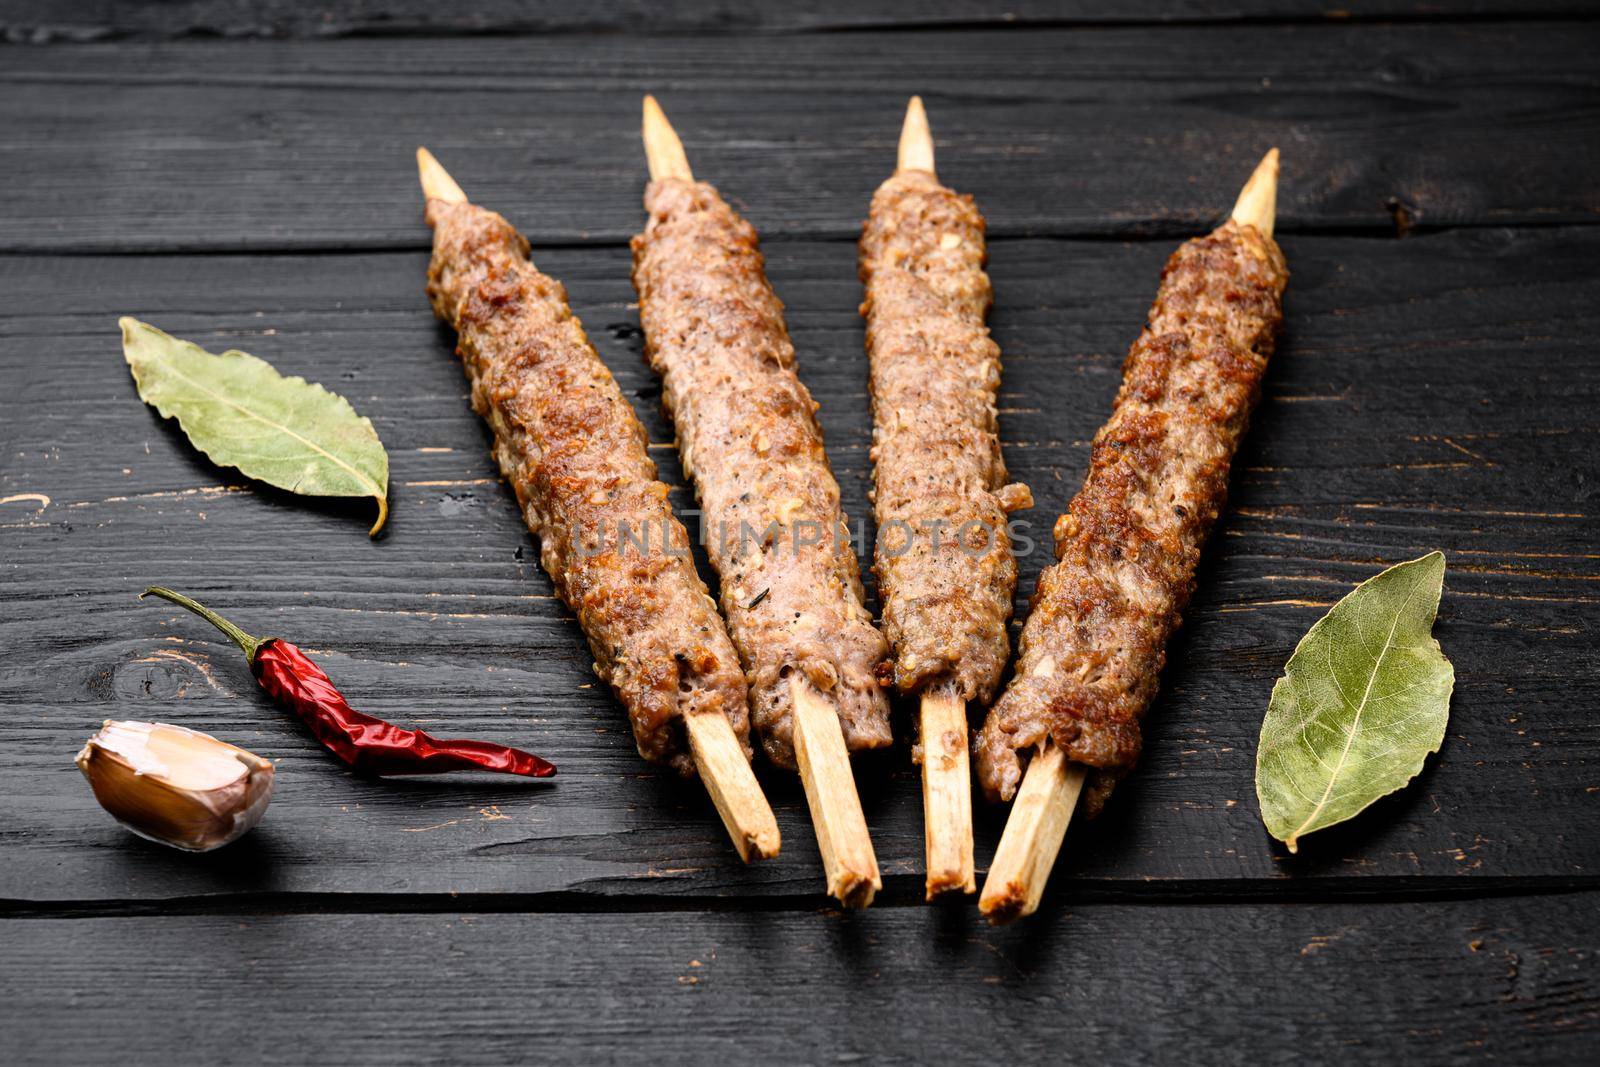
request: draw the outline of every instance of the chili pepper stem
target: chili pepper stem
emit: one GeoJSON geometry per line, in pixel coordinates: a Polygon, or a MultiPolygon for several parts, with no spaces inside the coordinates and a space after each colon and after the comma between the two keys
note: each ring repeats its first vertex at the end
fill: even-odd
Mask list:
{"type": "Polygon", "coordinates": [[[193,599],[165,587],[151,586],[140,595],[140,599],[152,594],[170,601],[205,619],[235,642],[245,653],[249,662],[254,665],[260,648],[271,640],[251,636],[229,621],[193,599]]]}

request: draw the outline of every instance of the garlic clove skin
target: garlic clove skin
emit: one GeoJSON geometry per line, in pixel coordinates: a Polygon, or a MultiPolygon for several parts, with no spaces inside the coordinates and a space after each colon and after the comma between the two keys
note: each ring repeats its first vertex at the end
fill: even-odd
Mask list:
{"type": "Polygon", "coordinates": [[[269,761],[206,734],[169,724],[106,720],[101,730],[88,740],[74,761],[89,782],[99,803],[129,830],[152,841],[195,853],[209,851],[234,841],[258,823],[269,805],[274,783],[274,768],[269,761]]]}

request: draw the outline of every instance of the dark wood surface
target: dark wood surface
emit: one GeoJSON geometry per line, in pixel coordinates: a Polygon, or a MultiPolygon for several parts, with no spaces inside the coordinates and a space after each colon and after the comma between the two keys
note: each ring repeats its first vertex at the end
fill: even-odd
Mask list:
{"type": "Polygon", "coordinates": [[[1279,213],[1283,229],[1384,236],[1441,226],[1590,223],[1600,199],[1600,150],[1591,23],[1530,22],[1274,24],[805,34],[796,36],[529,36],[361,38],[281,43],[250,41],[135,42],[10,50],[0,77],[0,166],[13,180],[12,208],[0,217],[0,251],[343,251],[425,247],[409,153],[426,142],[472,195],[516,218],[535,245],[622,243],[639,227],[642,162],[637,126],[640,94],[657,92],[678,126],[697,172],[716,177],[766,237],[855,238],[869,196],[891,164],[906,96],[924,93],[939,144],[941,175],[980,195],[994,236],[1185,237],[1215,220],[1266,148],[1279,143],[1292,163],[1279,213]]]}
{"type": "Polygon", "coordinates": [[[119,1062],[181,1062],[390,1064],[405,1061],[927,1063],[1195,1062],[1199,1057],[1255,1064],[1427,1062],[1492,1058],[1505,1063],[1589,1063],[1593,1052],[1594,950],[1573,947],[1567,933],[1593,923],[1593,896],[1579,895],[1430,903],[1133,907],[1095,904],[1056,912],[1049,923],[995,931],[968,913],[900,906],[857,918],[818,910],[750,913],[747,909],[606,914],[561,912],[361,914],[341,910],[40,919],[10,923],[0,995],[26,1026],[12,1037],[20,1057],[100,1062],[115,1039],[119,1062]],[[1230,1046],[1198,1057],[1196,1037],[1230,1028],[1230,1046]],[[51,1034],[41,1023],[69,1012],[79,1021],[51,1034]],[[75,991],[69,1007],[56,998],[63,987],[75,991]]]}
{"type": "Polygon", "coordinates": [[[977,0],[924,0],[912,6],[887,0],[791,0],[778,6],[718,0],[663,4],[642,0],[590,0],[582,5],[552,0],[482,0],[444,5],[433,0],[373,0],[345,4],[299,0],[83,0],[66,6],[46,0],[0,0],[0,35],[11,42],[165,40],[195,37],[323,39],[344,36],[459,35],[622,32],[633,34],[763,35],[881,29],[1077,26],[1332,22],[1504,18],[1566,18],[1590,13],[1588,0],[1313,0],[1015,0],[1002,6],[977,0]]]}
{"type": "MultiPolygon", "coordinates": [[[[1279,4],[1011,5],[1009,21],[976,4],[735,6],[359,4],[343,8],[219,3],[1,6],[0,129],[10,203],[0,214],[0,722],[0,1055],[9,1061],[348,1062],[751,1056],[780,1061],[1039,1059],[1069,1049],[1104,1061],[1583,1060],[1600,1044],[1599,520],[1600,266],[1599,32],[1575,4],[1279,4]],[[637,98],[659,91],[697,164],[759,225],[851,515],[866,516],[868,417],[852,234],[891,157],[905,94],[926,95],[946,180],[977,196],[991,223],[1006,459],[1034,491],[1039,539],[1074,491],[1163,261],[1177,241],[1220,216],[1264,146],[1285,150],[1281,239],[1292,270],[1287,333],[1148,729],[1145,760],[1098,823],[1074,825],[1042,912],[1022,929],[990,931],[972,909],[921,904],[919,779],[902,746],[858,770],[886,884],[878,906],[855,917],[828,908],[799,786],[763,768],[786,840],[777,862],[741,867],[700,788],[643,765],[494,470],[449,344],[420,295],[427,245],[409,152],[428,142],[473,195],[526,230],[645,422],[667,481],[683,481],[637,331],[625,241],[641,222],[637,98]],[[1409,789],[1288,855],[1262,831],[1252,786],[1255,741],[1271,684],[1309,623],[1362,577],[1437,547],[1450,558],[1438,635],[1459,678],[1445,747],[1409,789]],[[340,391],[373,420],[391,453],[393,518],[385,538],[365,539],[368,505],[305,502],[212,467],[135,397],[114,322],[127,312],[214,349],[236,345],[340,391]],[[351,776],[258,694],[238,654],[195,618],[133,596],[157,580],[194,592],[251,628],[302,642],[367,710],[443,732],[533,747],[562,768],[548,784],[474,777],[380,783],[351,776]],[[266,822],[237,845],[201,858],[170,853],[121,832],[96,805],[69,759],[106,717],[160,719],[212,731],[279,761],[279,789],[266,822]]],[[[978,864],[991,857],[1005,812],[979,810],[978,864]]],[[[1023,560],[1022,606],[1046,553],[1023,560]]]]}

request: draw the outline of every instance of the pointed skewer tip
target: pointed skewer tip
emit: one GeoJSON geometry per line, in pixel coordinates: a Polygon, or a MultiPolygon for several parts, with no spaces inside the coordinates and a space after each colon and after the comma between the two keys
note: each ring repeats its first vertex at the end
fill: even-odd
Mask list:
{"type": "Polygon", "coordinates": [[[426,199],[437,199],[449,202],[464,202],[468,199],[462,189],[429,151],[424,147],[418,147],[416,154],[420,181],[426,199]]]}
{"type": "Polygon", "coordinates": [[[1274,228],[1276,212],[1276,196],[1279,167],[1279,150],[1275,147],[1267,151],[1241,192],[1231,215],[1231,219],[1241,224],[1253,226],[1266,236],[1271,237],[1274,228]]]}
{"type": "Polygon", "coordinates": [[[933,141],[925,110],[920,96],[913,96],[908,103],[898,146],[897,172],[916,170],[936,173],[933,141]]]}
{"type": "Polygon", "coordinates": [[[671,178],[693,181],[693,175],[686,158],[681,141],[653,95],[646,94],[643,100],[642,117],[642,131],[651,181],[671,178]]]}

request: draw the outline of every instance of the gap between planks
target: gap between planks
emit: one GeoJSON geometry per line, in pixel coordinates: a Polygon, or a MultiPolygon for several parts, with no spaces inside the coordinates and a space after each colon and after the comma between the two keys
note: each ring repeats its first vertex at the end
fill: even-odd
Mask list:
{"type": "Polygon", "coordinates": [[[262,20],[169,19],[160,26],[108,19],[0,19],[0,35],[32,47],[80,46],[90,39],[178,46],[229,44],[254,38],[272,44],[362,40],[387,41],[418,36],[447,41],[493,34],[497,39],[532,41],[552,37],[572,39],[623,36],[639,39],[681,36],[687,32],[720,39],[913,34],[1013,34],[1040,30],[1149,32],[1297,27],[1338,29],[1346,27],[1405,25],[1440,27],[1510,23],[1567,23],[1592,26],[1597,16],[1574,6],[1552,3],[1522,6],[1506,3],[1485,9],[1463,3],[1458,11],[1441,4],[1373,11],[1222,11],[1215,14],[1141,14],[1123,11],[1103,16],[1079,14],[969,16],[945,19],[891,15],[843,20],[823,18],[805,22],[804,14],[789,22],[735,25],[722,18],[656,23],[637,17],[631,8],[611,21],[543,19],[518,16],[500,20],[463,17],[458,23],[435,21],[423,27],[395,23],[380,16],[262,20]]]}
{"type": "MultiPolygon", "coordinates": [[[[243,916],[293,914],[638,914],[692,912],[841,913],[836,902],[821,903],[811,890],[747,895],[608,893],[579,888],[539,893],[447,892],[422,893],[316,892],[267,892],[130,900],[47,901],[0,899],[0,921],[60,920],[168,916],[243,916]]],[[[1150,908],[1328,904],[1387,906],[1394,904],[1594,895],[1600,907],[1600,876],[1539,876],[1527,878],[1467,875],[1431,875],[1169,880],[1129,879],[1067,882],[1057,887],[1052,898],[1064,907],[1093,906],[1150,908]]],[[[920,874],[888,875],[873,908],[908,908],[937,913],[925,904],[920,874]]]]}
{"type": "MultiPolygon", "coordinates": [[[[250,240],[215,245],[181,241],[170,244],[126,244],[74,238],[60,244],[26,240],[0,247],[0,259],[77,258],[167,258],[315,256],[323,257],[430,253],[432,244],[407,240],[344,240],[329,242],[314,239],[250,240]]],[[[985,240],[991,248],[1009,243],[1033,241],[1128,245],[1168,244],[1194,236],[1196,228],[1214,220],[1163,216],[1114,220],[1108,215],[1102,228],[989,230],[985,240]]],[[[1420,223],[1408,230],[1407,240],[1491,230],[1515,233],[1554,230],[1593,231],[1600,222],[1581,218],[1545,220],[1519,218],[1476,222],[1420,223]]],[[[1391,242],[1399,239],[1391,223],[1320,224],[1304,222],[1277,228],[1276,237],[1391,242]]],[[[628,251],[632,234],[609,235],[590,229],[591,236],[560,235],[542,236],[536,231],[522,231],[542,252],[628,251]]],[[[860,230],[838,229],[763,232],[761,246],[768,249],[788,244],[859,244],[860,230]]]]}

